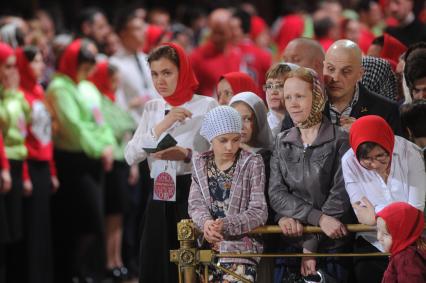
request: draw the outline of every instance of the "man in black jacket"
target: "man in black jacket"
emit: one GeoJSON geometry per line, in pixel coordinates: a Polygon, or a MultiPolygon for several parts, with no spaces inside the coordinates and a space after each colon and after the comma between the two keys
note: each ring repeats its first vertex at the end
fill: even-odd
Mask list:
{"type": "Polygon", "coordinates": [[[326,54],[324,64],[324,77],[326,92],[329,100],[325,108],[325,115],[329,117],[332,123],[339,125],[348,130],[356,119],[366,115],[378,115],[384,118],[389,124],[397,135],[402,135],[400,120],[399,109],[397,104],[368,90],[359,82],[363,76],[362,57],[362,53],[358,45],[349,40],[338,40],[330,46],[326,54]]]}
{"type": "Polygon", "coordinates": [[[415,0],[390,0],[387,4],[387,9],[389,13],[393,18],[397,20],[397,25],[395,26],[387,27],[385,31],[399,40],[407,46],[409,46],[417,42],[426,41],[426,27],[415,15],[413,11],[415,4],[415,0]]]}

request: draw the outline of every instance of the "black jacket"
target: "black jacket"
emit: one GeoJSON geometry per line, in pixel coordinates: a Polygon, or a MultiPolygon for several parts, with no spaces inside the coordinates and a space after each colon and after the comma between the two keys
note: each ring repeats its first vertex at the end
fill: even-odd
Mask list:
{"type": "MultiPolygon", "coordinates": [[[[359,85],[359,97],[357,103],[354,105],[350,114],[350,117],[359,118],[368,115],[376,115],[380,116],[385,119],[393,130],[396,135],[403,136],[400,118],[399,108],[396,103],[382,96],[370,91],[364,87],[360,82],[359,85]]],[[[289,115],[286,115],[283,122],[283,126],[282,131],[290,128],[293,124],[289,115]]],[[[329,103],[326,103],[324,114],[330,119],[329,103]]]]}
{"type": "Polygon", "coordinates": [[[408,47],[409,46],[415,43],[417,43],[422,41],[426,41],[426,26],[420,20],[416,19],[409,24],[405,26],[387,27],[385,31],[391,35],[396,38],[408,47]]]}

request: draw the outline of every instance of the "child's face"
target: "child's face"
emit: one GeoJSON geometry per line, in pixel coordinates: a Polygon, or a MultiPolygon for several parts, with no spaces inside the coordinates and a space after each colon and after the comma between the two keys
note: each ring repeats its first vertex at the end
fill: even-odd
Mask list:
{"type": "Polygon", "coordinates": [[[386,225],[385,221],[381,218],[377,218],[377,237],[385,252],[390,252],[391,247],[392,243],[392,237],[388,231],[386,225]]]}
{"type": "Polygon", "coordinates": [[[229,134],[225,134],[215,137],[212,141],[212,148],[216,159],[217,158],[218,158],[222,161],[226,162],[235,160],[235,156],[240,146],[241,140],[241,134],[233,133],[227,133],[229,134]]]}

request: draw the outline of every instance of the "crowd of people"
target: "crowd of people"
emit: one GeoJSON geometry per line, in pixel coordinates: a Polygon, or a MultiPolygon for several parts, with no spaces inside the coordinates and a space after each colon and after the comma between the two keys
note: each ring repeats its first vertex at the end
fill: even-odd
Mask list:
{"type": "MultiPolygon", "coordinates": [[[[217,264],[252,282],[426,282],[426,240],[423,236],[426,187],[426,7],[419,7],[414,0],[360,0],[347,7],[337,0],[325,0],[306,10],[303,1],[286,1],[286,12],[270,26],[258,14],[255,6],[248,2],[206,11],[198,7],[183,7],[175,15],[162,8],[147,9],[139,5],[123,6],[111,19],[98,7],[88,7],[79,12],[73,32],[56,31],[53,17],[46,10],[36,10],[30,19],[8,14],[0,18],[0,282],[57,283],[119,282],[138,278],[140,282],[178,282],[178,268],[170,260],[169,251],[178,248],[177,223],[183,219],[191,219],[200,232],[198,247],[212,249],[218,253],[391,253],[380,257],[262,258],[220,258],[217,264]],[[280,225],[282,235],[255,235],[247,233],[265,224],[280,225]],[[377,232],[349,233],[345,225],[355,223],[377,226],[377,232]],[[303,234],[303,226],[319,226],[322,234],[303,234]]],[[[209,269],[209,282],[240,282],[237,278],[212,265],[209,269]]],[[[200,268],[199,281],[203,282],[203,272],[200,268]]]]}

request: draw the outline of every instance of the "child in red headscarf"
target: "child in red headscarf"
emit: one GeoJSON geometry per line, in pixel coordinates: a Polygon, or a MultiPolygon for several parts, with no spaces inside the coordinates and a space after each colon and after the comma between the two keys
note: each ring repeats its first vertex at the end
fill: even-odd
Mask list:
{"type": "Polygon", "coordinates": [[[399,282],[415,283],[426,282],[426,239],[421,236],[424,229],[424,223],[423,212],[404,202],[395,202],[381,210],[377,215],[377,236],[385,251],[391,253],[390,261],[383,278],[382,283],[399,282]]]}

